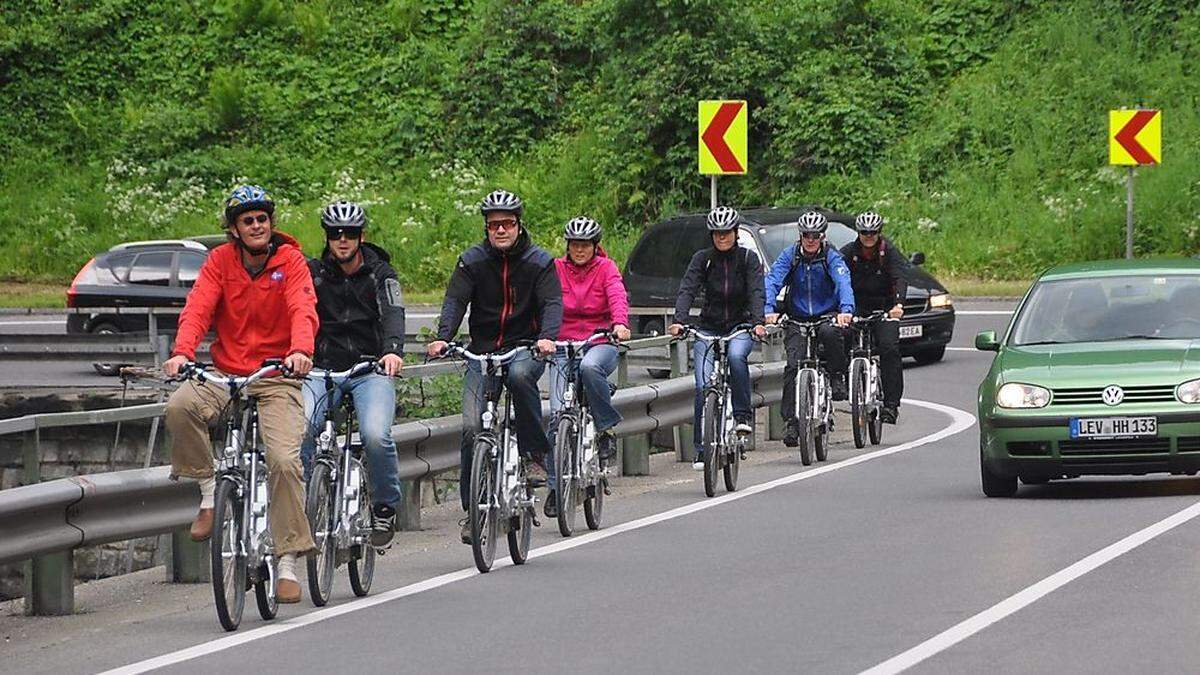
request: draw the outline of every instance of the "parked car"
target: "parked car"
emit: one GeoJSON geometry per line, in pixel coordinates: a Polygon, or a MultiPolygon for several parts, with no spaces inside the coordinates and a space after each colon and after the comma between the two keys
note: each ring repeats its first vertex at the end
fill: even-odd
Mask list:
{"type": "MultiPolygon", "coordinates": [[[[76,275],[67,292],[66,303],[68,308],[143,308],[182,307],[203,263],[211,249],[227,240],[223,235],[206,235],[198,237],[172,240],[141,241],[119,244],[89,260],[76,275]]],[[[146,331],[149,323],[147,314],[75,311],[67,315],[67,333],[112,333],[146,331]]],[[[175,330],[178,315],[166,314],[157,316],[158,326],[165,330],[175,330]]]]}
{"type": "MultiPolygon", "coordinates": [[[[706,212],[675,217],[647,228],[628,259],[623,277],[634,308],[673,308],[679,285],[694,252],[712,243],[705,224],[706,212]]],[[[901,321],[901,354],[914,357],[919,363],[931,363],[941,360],[952,335],[955,319],[951,296],[944,286],[919,266],[926,260],[924,254],[918,252],[909,257],[905,275],[908,285],[904,317],[901,321]]],[[[829,218],[828,241],[839,249],[857,236],[852,226],[853,216],[815,207],[797,208],[758,208],[741,211],[742,221],[739,231],[739,244],[757,252],[768,269],[777,256],[796,241],[798,233],[795,224],[800,214],[812,208],[817,208],[829,218]]],[[[663,316],[636,315],[635,328],[640,333],[663,332],[663,316]]]]}
{"type": "Polygon", "coordinates": [[[1033,484],[1088,474],[1196,474],[1200,469],[1200,259],[1084,262],[1056,267],[1040,275],[1021,303],[1002,339],[992,330],[977,335],[975,348],[998,352],[979,389],[980,467],[983,493],[991,497],[1015,495],[1020,481],[1033,484]]]}

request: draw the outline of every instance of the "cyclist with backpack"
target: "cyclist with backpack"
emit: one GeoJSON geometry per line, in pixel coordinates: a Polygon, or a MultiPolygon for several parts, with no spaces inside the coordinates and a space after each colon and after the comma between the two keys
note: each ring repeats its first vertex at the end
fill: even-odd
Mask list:
{"type": "MultiPolygon", "coordinates": [[[[899,319],[902,315],[907,286],[903,273],[905,263],[899,251],[881,234],[883,219],[879,214],[868,211],[857,216],[855,226],[858,236],[856,240],[843,247],[840,252],[849,268],[858,316],[867,316],[876,311],[886,310],[890,318],[899,319]]],[[[881,321],[873,325],[874,340],[879,356],[883,407],[880,413],[883,423],[895,424],[903,391],[903,372],[899,347],[899,321],[881,321]]]]}
{"type": "MultiPolygon", "coordinates": [[[[843,328],[850,324],[855,308],[855,300],[849,270],[840,252],[826,241],[827,219],[822,213],[812,210],[802,214],[797,221],[800,237],[796,245],[785,249],[775,261],[765,281],[766,295],[765,310],[768,322],[776,323],[781,308],[792,319],[808,321],[835,313],[837,326],[825,324],[818,331],[818,338],[824,351],[834,401],[849,398],[846,378],[847,358],[843,346],[843,328]]],[[[799,421],[794,415],[796,404],[794,390],[800,356],[804,349],[802,332],[789,327],[785,339],[787,358],[782,406],[786,421],[784,444],[789,447],[797,447],[799,439],[799,421]]]]}
{"type": "MultiPolygon", "coordinates": [[[[672,336],[679,336],[688,322],[693,299],[699,291],[704,293],[704,300],[697,327],[707,333],[724,335],[740,324],[752,323],[754,336],[765,337],[763,267],[758,255],[749,249],[738,245],[738,227],[741,217],[737,210],[727,206],[718,206],[709,212],[706,223],[714,245],[694,253],[681,283],[676,301],[674,321],[667,329],[672,336]]],[[[751,388],[748,358],[754,343],[750,335],[742,335],[729,343],[727,352],[732,392],[733,413],[738,435],[749,435],[752,431],[753,412],[750,401],[751,388]]],[[[715,365],[715,356],[707,343],[698,339],[692,347],[696,384],[694,438],[696,457],[693,468],[704,471],[702,427],[703,390],[715,365]]]]}

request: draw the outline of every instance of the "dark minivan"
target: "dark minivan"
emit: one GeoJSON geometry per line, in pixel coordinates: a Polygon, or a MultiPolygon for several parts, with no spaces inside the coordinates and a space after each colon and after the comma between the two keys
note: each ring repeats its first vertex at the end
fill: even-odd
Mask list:
{"type": "MultiPolygon", "coordinates": [[[[628,259],[624,273],[624,279],[633,308],[673,308],[681,279],[692,256],[696,251],[712,244],[705,222],[706,213],[677,216],[647,228],[628,259]]],[[[925,261],[923,253],[913,253],[904,273],[908,282],[905,314],[901,321],[901,354],[915,358],[920,363],[931,363],[941,359],[951,338],[955,320],[951,296],[944,286],[919,266],[925,261]]],[[[815,208],[825,214],[830,222],[827,234],[829,243],[840,248],[856,238],[852,216],[817,207],[798,208],[757,208],[741,211],[742,221],[739,231],[739,244],[757,252],[768,268],[778,255],[797,240],[796,221],[802,212],[815,208]]],[[[659,315],[636,315],[635,328],[639,333],[663,332],[663,317],[659,315]]]]}

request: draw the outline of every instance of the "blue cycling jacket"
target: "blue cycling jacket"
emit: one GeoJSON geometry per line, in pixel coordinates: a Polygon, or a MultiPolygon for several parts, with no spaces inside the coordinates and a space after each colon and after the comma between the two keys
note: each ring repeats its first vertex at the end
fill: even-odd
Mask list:
{"type": "Polygon", "coordinates": [[[824,256],[818,255],[813,260],[795,259],[800,243],[784,250],[774,262],[765,281],[766,300],[765,313],[783,312],[794,318],[809,318],[824,315],[836,309],[842,313],[852,313],[856,310],[850,272],[843,258],[836,248],[824,243],[824,256]],[[778,296],[787,283],[788,287],[788,306],[777,309],[778,296]]]}

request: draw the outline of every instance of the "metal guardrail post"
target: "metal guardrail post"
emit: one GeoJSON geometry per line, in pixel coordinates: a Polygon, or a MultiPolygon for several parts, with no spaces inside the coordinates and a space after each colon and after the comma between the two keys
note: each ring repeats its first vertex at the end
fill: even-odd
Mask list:
{"type": "MultiPolygon", "coordinates": [[[[672,428],[673,445],[677,462],[692,462],[694,451],[693,444],[693,424],[679,424],[672,428]]],[[[683,340],[671,342],[669,346],[670,354],[670,372],[671,378],[683,377],[689,373],[688,360],[688,344],[683,340]]]]}
{"type": "Polygon", "coordinates": [[[421,531],[421,516],[422,494],[425,482],[418,478],[414,480],[401,480],[401,500],[397,507],[397,529],[401,531],[421,531]]]}
{"type": "MultiPolygon", "coordinates": [[[[620,453],[619,457],[623,475],[649,475],[649,458],[651,442],[651,436],[647,434],[637,434],[619,440],[620,453]]],[[[628,384],[628,351],[622,351],[619,356],[617,379],[618,386],[622,387],[628,384]]]]}
{"type": "MultiPolygon", "coordinates": [[[[767,438],[771,440],[782,440],[785,430],[785,426],[781,411],[781,403],[773,403],[768,406],[768,430],[767,438]]],[[[771,337],[763,347],[763,364],[784,360],[783,335],[777,335],[771,337]]]]}
{"type": "Polygon", "coordinates": [[[74,551],[69,549],[65,551],[36,557],[25,564],[24,575],[25,589],[24,612],[26,616],[46,616],[69,615],[74,613],[74,551]]]}
{"type": "Polygon", "coordinates": [[[209,542],[193,542],[190,537],[190,525],[174,529],[169,536],[170,553],[166,567],[166,578],[169,583],[206,583],[211,581],[210,548],[209,542]]]}

